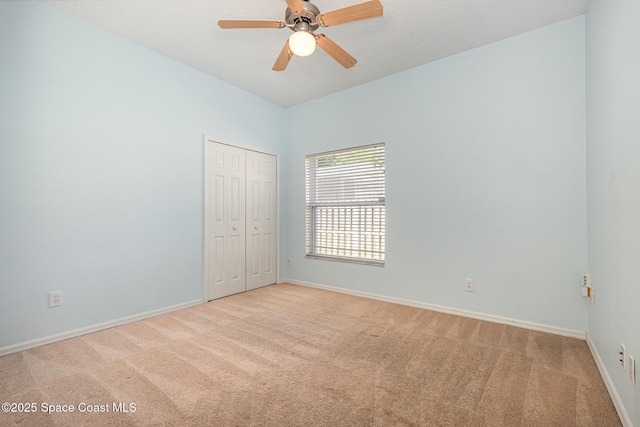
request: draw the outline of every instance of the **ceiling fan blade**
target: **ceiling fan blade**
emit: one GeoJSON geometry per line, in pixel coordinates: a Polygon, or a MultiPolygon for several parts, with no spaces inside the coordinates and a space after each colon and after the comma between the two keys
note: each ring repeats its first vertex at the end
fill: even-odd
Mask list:
{"type": "Polygon", "coordinates": [[[383,16],[383,7],[379,0],[373,0],[363,3],[332,11],[318,15],[316,19],[319,25],[326,27],[351,22],[383,16]]]}
{"type": "Polygon", "coordinates": [[[302,0],[286,0],[288,7],[294,12],[302,12],[305,10],[304,7],[302,0]]]}
{"type": "Polygon", "coordinates": [[[221,28],[226,29],[254,28],[282,28],[286,26],[286,22],[282,21],[270,20],[219,20],[218,24],[221,28]]]}
{"type": "Polygon", "coordinates": [[[350,55],[344,50],[340,47],[334,42],[323,34],[317,34],[316,37],[317,45],[328,54],[338,62],[345,68],[351,68],[356,64],[357,60],[350,55]]]}
{"type": "Polygon", "coordinates": [[[290,49],[288,40],[287,40],[276,61],[272,69],[275,71],[284,71],[286,68],[293,54],[290,49]]]}

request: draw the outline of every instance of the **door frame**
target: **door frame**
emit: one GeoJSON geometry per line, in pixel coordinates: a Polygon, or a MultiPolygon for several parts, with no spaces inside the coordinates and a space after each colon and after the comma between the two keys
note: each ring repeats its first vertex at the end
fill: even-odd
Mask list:
{"type": "Polygon", "coordinates": [[[212,143],[216,143],[231,146],[237,148],[261,153],[274,156],[276,159],[276,254],[276,283],[280,283],[280,184],[280,158],[278,154],[263,149],[245,145],[230,141],[220,138],[203,135],[202,168],[202,198],[203,202],[202,211],[202,246],[203,254],[202,258],[203,266],[203,281],[202,285],[203,293],[203,303],[209,302],[208,287],[207,285],[210,273],[207,260],[212,250],[207,243],[207,215],[206,208],[208,204],[207,193],[207,155],[212,143]]]}

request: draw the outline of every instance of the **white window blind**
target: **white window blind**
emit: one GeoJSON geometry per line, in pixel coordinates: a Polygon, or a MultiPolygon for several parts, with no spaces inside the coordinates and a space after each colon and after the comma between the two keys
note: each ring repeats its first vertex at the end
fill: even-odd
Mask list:
{"type": "Polygon", "coordinates": [[[383,265],[385,258],[385,148],[384,143],[306,156],[306,256],[313,257],[383,265]]]}

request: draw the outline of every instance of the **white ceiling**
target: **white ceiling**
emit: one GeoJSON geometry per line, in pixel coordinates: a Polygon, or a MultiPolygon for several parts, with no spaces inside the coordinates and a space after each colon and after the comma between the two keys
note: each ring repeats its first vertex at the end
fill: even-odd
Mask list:
{"type": "MultiPolygon", "coordinates": [[[[345,69],[319,48],[312,56],[304,58],[294,56],[285,72],[274,72],[271,68],[291,31],[287,29],[245,29],[223,30],[217,26],[218,19],[265,19],[284,20],[286,0],[259,0],[249,1],[227,0],[40,0],[46,3],[127,39],[285,107],[297,104],[371,81],[451,55],[580,15],[585,13],[588,0],[381,0],[384,7],[384,17],[318,29],[316,33],[324,33],[359,61],[352,69],[345,69]]],[[[312,0],[322,13],[360,3],[364,0],[312,0]]]]}

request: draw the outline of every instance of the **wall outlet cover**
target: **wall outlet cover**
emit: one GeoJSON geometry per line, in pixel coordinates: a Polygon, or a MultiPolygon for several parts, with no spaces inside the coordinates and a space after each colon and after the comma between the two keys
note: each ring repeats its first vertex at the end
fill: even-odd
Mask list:
{"type": "Polygon", "coordinates": [[[469,292],[473,292],[474,290],[474,283],[473,279],[465,279],[465,291],[469,292]]]}
{"type": "Polygon", "coordinates": [[[50,292],[49,295],[49,306],[50,308],[55,307],[62,306],[62,291],[58,291],[54,292],[50,292]]]}

